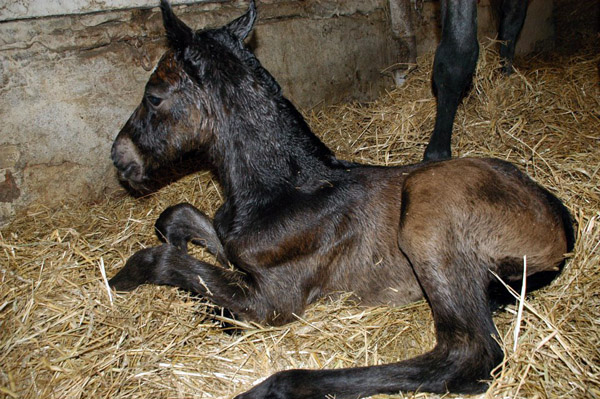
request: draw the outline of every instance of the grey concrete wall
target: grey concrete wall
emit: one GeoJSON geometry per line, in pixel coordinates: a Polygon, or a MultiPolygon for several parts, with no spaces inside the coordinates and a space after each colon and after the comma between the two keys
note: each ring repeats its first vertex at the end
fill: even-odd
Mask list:
{"type": "MultiPolygon", "coordinates": [[[[0,23],[0,225],[7,223],[18,212],[36,201],[52,207],[74,199],[78,201],[94,200],[119,187],[109,158],[110,146],[114,137],[138,103],[150,71],[165,49],[159,9],[142,8],[30,19],[15,19],[16,12],[0,7],[6,20],[0,23]]],[[[259,2],[259,21],[250,42],[259,58],[281,84],[286,95],[301,108],[353,99],[373,99],[381,89],[392,85],[392,81],[383,71],[393,64],[406,61],[405,48],[391,38],[387,12],[387,0],[263,0],[259,2]]],[[[247,1],[236,0],[204,2],[191,6],[177,7],[176,12],[191,26],[198,28],[220,25],[245,12],[247,1]]],[[[436,48],[438,20],[435,2],[417,2],[424,5],[415,15],[420,52],[436,48]]],[[[94,1],[70,0],[86,12],[85,4],[102,4],[94,1]]],[[[40,0],[22,0],[13,4],[34,4],[40,0]]],[[[530,0],[535,4],[549,0],[530,0]]],[[[27,12],[35,14],[33,6],[27,12]]]]}

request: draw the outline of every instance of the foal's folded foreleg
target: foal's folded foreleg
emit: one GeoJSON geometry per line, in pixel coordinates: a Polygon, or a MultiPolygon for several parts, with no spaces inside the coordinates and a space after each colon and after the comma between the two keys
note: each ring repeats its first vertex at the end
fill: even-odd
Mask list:
{"type": "Polygon", "coordinates": [[[157,247],[147,248],[139,251],[129,258],[125,266],[109,281],[110,285],[118,291],[129,291],[143,284],[151,284],[175,286],[202,295],[218,305],[228,309],[237,315],[250,320],[261,320],[262,316],[267,310],[256,306],[255,291],[248,281],[244,273],[203,262],[169,244],[165,244],[157,247]]]}
{"type": "Polygon", "coordinates": [[[190,242],[204,246],[210,253],[216,257],[219,263],[225,266],[228,264],[224,249],[213,226],[212,220],[202,212],[187,202],[170,207],[163,211],[155,224],[156,234],[161,241],[169,243],[187,252],[187,243],[190,242]]]}

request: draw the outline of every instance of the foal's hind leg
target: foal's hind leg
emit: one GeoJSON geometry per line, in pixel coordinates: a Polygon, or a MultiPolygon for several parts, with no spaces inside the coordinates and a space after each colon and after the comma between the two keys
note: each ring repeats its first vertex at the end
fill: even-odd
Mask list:
{"type": "Polygon", "coordinates": [[[408,219],[402,226],[399,238],[401,247],[411,262],[432,309],[436,330],[437,344],[434,349],[420,356],[397,363],[370,367],[327,370],[288,370],[276,374],[235,399],[253,399],[284,398],[289,399],[334,397],[339,398],[358,398],[382,393],[393,394],[402,391],[418,391],[440,393],[450,392],[471,394],[484,392],[489,385],[483,380],[490,379],[490,372],[503,358],[502,350],[496,341],[497,334],[488,305],[487,294],[487,268],[474,257],[464,257],[462,253],[442,251],[444,240],[452,240],[453,233],[434,225],[430,229],[417,220],[414,224],[408,219]]]}
{"type": "Polygon", "coordinates": [[[163,211],[155,224],[156,234],[161,241],[169,243],[186,252],[187,252],[187,243],[191,241],[196,244],[203,245],[210,253],[216,257],[219,263],[225,266],[228,264],[224,249],[213,226],[212,220],[199,210],[187,202],[170,207],[163,211]]]}
{"type": "MultiPolygon", "coordinates": [[[[442,394],[447,392],[471,394],[484,392],[489,385],[483,380],[489,379],[491,370],[501,362],[503,354],[495,340],[496,332],[487,303],[485,285],[482,279],[458,272],[472,266],[455,259],[446,259],[442,256],[426,260],[418,259],[413,265],[431,305],[437,333],[437,345],[433,350],[417,357],[394,364],[358,368],[323,370],[288,370],[277,373],[235,399],[257,399],[280,398],[293,399],[334,397],[338,399],[353,399],[378,394],[393,394],[403,391],[433,392],[442,394]]],[[[413,252],[412,244],[408,242],[409,252],[413,252]]]]}
{"type": "MultiPolygon", "coordinates": [[[[441,357],[446,368],[432,363],[429,367],[436,371],[430,381],[423,381],[424,391],[429,383],[435,385],[435,381],[442,382],[449,392],[470,392],[485,391],[488,384],[482,381],[491,379],[491,371],[503,360],[503,353],[497,341],[498,335],[492,318],[487,290],[489,282],[487,267],[476,255],[468,256],[459,252],[451,253],[430,248],[432,253],[424,255],[420,252],[424,248],[421,243],[409,243],[413,237],[403,240],[402,244],[419,280],[432,311],[436,333],[437,345],[431,353],[441,357]]],[[[416,241],[425,237],[421,236],[416,241]]]]}

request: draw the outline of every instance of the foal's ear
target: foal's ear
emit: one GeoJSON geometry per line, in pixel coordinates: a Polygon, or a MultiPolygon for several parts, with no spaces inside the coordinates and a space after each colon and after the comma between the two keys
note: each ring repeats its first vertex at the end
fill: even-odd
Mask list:
{"type": "Polygon", "coordinates": [[[189,27],[173,13],[171,6],[167,0],[161,0],[160,5],[164,27],[166,31],[169,43],[174,49],[179,50],[183,49],[192,43],[194,36],[194,31],[189,27]]]}
{"type": "Polygon", "coordinates": [[[250,0],[250,5],[248,10],[245,14],[226,25],[225,28],[226,29],[239,40],[241,41],[245,39],[251,31],[255,22],[257,14],[256,8],[254,0],[250,0]]]}

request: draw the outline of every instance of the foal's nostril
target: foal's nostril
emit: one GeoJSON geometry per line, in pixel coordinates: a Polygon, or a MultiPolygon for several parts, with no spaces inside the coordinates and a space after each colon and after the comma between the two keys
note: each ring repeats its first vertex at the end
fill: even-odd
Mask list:
{"type": "Polygon", "coordinates": [[[118,169],[122,169],[123,164],[124,152],[123,146],[121,141],[117,139],[113,144],[111,148],[111,152],[110,157],[113,162],[113,163],[118,169]]]}
{"type": "Polygon", "coordinates": [[[131,162],[131,163],[127,165],[122,173],[124,177],[125,177],[129,180],[140,182],[144,180],[144,174],[142,169],[141,166],[133,162],[131,162]]]}

